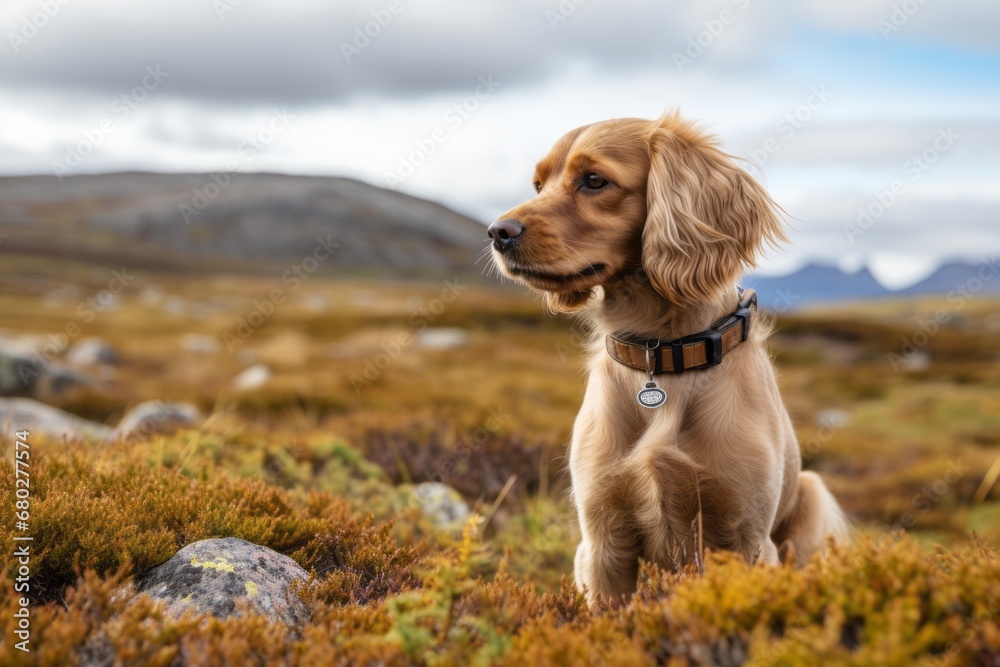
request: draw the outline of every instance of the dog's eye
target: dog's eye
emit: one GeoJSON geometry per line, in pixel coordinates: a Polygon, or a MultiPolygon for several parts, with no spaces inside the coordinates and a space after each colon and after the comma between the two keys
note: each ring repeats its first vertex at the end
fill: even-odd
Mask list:
{"type": "Polygon", "coordinates": [[[585,175],[584,181],[584,185],[586,188],[595,190],[603,188],[607,183],[606,179],[605,179],[595,172],[590,172],[585,175]]]}
{"type": "Polygon", "coordinates": [[[540,193],[541,189],[542,189],[542,185],[541,181],[535,181],[533,185],[536,192],[536,193],[540,193]]]}

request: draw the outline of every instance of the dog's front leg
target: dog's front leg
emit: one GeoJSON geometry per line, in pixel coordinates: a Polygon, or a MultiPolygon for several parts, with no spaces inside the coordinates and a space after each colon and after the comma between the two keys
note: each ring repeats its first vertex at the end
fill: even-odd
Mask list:
{"type": "Polygon", "coordinates": [[[596,543],[584,538],[577,550],[575,560],[575,577],[578,587],[586,591],[588,603],[593,606],[601,599],[614,607],[618,606],[635,592],[638,575],[638,548],[631,547],[623,549],[606,543],[603,539],[606,535],[600,535],[596,543]]]}
{"type": "Polygon", "coordinates": [[[635,485],[626,461],[642,427],[634,401],[630,404],[631,392],[606,391],[607,377],[601,373],[592,373],[583,405],[575,423],[570,453],[570,469],[582,540],[575,557],[575,579],[578,587],[585,588],[591,605],[600,598],[616,604],[635,591],[638,577],[638,563],[642,548],[641,534],[635,514],[635,485]]]}

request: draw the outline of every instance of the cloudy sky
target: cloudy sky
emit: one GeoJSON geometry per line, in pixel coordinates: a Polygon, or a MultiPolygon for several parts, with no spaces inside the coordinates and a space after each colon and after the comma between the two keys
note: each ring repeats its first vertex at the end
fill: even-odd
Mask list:
{"type": "Polygon", "coordinates": [[[977,0],[659,0],[506,0],[502,2],[274,0],[5,0],[0,9],[0,173],[88,173],[130,169],[165,171],[261,171],[348,176],[433,199],[487,222],[531,193],[531,166],[563,132],[585,123],[618,116],[654,117],[675,106],[719,134],[729,152],[760,164],[758,176],[794,219],[793,247],[771,256],[765,271],[780,274],[813,259],[852,268],[867,264],[891,287],[917,280],[943,259],[976,259],[1000,246],[1000,3],[977,0]]]}

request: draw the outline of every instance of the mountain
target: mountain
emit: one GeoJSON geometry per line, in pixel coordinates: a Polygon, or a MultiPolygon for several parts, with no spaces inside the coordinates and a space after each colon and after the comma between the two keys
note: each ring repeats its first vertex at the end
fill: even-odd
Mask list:
{"type": "Polygon", "coordinates": [[[268,174],[179,174],[121,173],[71,176],[60,181],[52,176],[0,177],[0,226],[7,235],[0,243],[0,253],[111,263],[122,261],[131,266],[164,271],[262,271],[302,262],[311,256],[326,257],[315,267],[325,274],[383,278],[432,278],[458,275],[478,277],[483,266],[475,263],[488,242],[484,225],[438,204],[346,178],[309,177],[268,174]]]}
{"type": "Polygon", "coordinates": [[[971,293],[1000,294],[1000,264],[994,254],[992,258],[988,257],[980,264],[970,264],[962,262],[953,262],[945,263],[932,274],[925,279],[898,292],[905,295],[946,294],[963,287],[971,293]]]}
{"type": "Polygon", "coordinates": [[[878,282],[866,267],[854,273],[843,272],[838,267],[816,264],[810,264],[795,272],[782,277],[749,275],[743,280],[743,286],[756,289],[761,307],[781,312],[807,305],[826,302],[877,298],[886,296],[891,293],[878,282]]]}
{"type": "Polygon", "coordinates": [[[944,296],[962,287],[970,294],[1000,295],[1000,263],[988,257],[981,263],[948,262],[942,265],[927,278],[907,288],[891,291],[882,286],[866,267],[854,273],[847,273],[834,266],[812,264],[783,277],[747,275],[742,284],[757,290],[759,302],[762,307],[781,312],[808,305],[845,301],[853,301],[886,297],[927,295],[944,296]]]}

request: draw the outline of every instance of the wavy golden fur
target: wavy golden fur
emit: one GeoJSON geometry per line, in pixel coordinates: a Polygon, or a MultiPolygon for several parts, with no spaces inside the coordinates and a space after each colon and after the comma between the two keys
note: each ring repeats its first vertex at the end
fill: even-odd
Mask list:
{"type": "Polygon", "coordinates": [[[583,538],[575,559],[575,578],[593,600],[600,596],[616,602],[635,591],[639,558],[674,568],[696,559],[701,547],[736,551],[749,560],[774,564],[787,557],[800,564],[822,548],[828,537],[844,538],[848,523],[818,475],[801,471],[798,443],[780,396],[765,344],[767,332],[756,315],[750,339],[727,354],[719,367],[656,378],[669,395],[666,405],[652,410],[638,406],[634,395],[647,379],[644,373],[613,361],[603,347],[607,333],[668,340],[701,331],[736,308],[736,284],[764,247],[785,240],[776,205],[762,187],[696,125],[672,113],[655,120],[617,119],[581,127],[566,134],[537,165],[533,182],[539,195],[505,213],[490,229],[495,264],[506,275],[544,293],[552,310],[578,313],[593,324],[587,392],[574,426],[570,457],[573,492],[583,538]]]}

